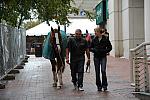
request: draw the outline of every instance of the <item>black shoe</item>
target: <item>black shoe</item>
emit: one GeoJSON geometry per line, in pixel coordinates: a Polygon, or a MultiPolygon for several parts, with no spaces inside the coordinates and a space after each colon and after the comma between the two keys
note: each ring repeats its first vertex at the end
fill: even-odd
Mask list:
{"type": "Polygon", "coordinates": [[[74,86],[74,90],[76,90],[78,88],[75,84],[74,86]]]}
{"type": "Polygon", "coordinates": [[[76,90],[78,88],[76,84],[74,82],[73,86],[74,84],[74,89],[76,90]]]}
{"type": "Polygon", "coordinates": [[[99,87],[97,88],[99,92],[102,91],[102,88],[99,87]]]}

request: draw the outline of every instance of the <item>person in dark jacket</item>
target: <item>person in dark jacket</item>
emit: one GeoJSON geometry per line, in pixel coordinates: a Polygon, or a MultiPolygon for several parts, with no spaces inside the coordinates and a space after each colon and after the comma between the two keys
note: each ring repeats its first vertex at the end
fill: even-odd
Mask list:
{"type": "Polygon", "coordinates": [[[76,29],[75,33],[75,37],[69,38],[66,49],[66,63],[70,64],[71,73],[72,81],[75,88],[76,89],[77,87],[79,91],[84,91],[83,86],[83,82],[84,71],[85,55],[86,52],[87,57],[88,58],[87,63],[90,63],[90,54],[87,42],[86,40],[82,38],[82,31],[80,29],[76,29]],[[69,58],[69,52],[70,54],[70,59],[69,58]],[[70,61],[70,63],[68,62],[70,61]]]}
{"type": "Polygon", "coordinates": [[[107,37],[106,38],[110,39],[109,38],[109,33],[108,33],[106,28],[104,28],[103,30],[102,28],[103,35],[107,37]]]}
{"type": "Polygon", "coordinates": [[[103,31],[99,28],[96,28],[94,29],[95,33],[95,38],[92,40],[90,49],[94,54],[94,62],[96,77],[96,83],[98,91],[102,91],[102,88],[105,92],[107,89],[107,85],[108,87],[106,72],[107,57],[107,53],[108,53],[112,50],[112,46],[109,40],[106,36],[103,35],[103,31]],[[101,83],[100,72],[100,68],[101,70],[102,77],[102,81],[101,83]]]}

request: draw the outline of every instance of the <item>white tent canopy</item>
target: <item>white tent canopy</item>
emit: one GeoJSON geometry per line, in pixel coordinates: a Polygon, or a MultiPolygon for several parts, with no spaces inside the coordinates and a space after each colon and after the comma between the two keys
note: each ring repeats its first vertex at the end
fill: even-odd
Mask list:
{"type": "MultiPolygon", "coordinates": [[[[42,23],[26,31],[26,36],[35,36],[33,35],[38,36],[45,35],[49,34],[47,33],[51,31],[51,26],[54,28],[58,28],[58,25],[54,22],[50,22],[50,26],[47,26],[49,25],[45,22],[42,23]]],[[[63,30],[65,30],[62,28],[64,28],[61,24],[60,29],[63,30]]]]}
{"type": "MultiPolygon", "coordinates": [[[[72,34],[74,34],[76,29],[81,29],[83,34],[84,33],[86,32],[86,28],[87,29],[89,33],[94,33],[94,28],[95,28],[97,27],[96,22],[97,21],[91,21],[88,19],[69,19],[70,23],[71,22],[69,26],[67,27],[66,28],[66,32],[69,36],[70,32],[72,34]]],[[[52,26],[53,28],[57,28],[59,26],[54,22],[50,22],[50,25],[49,27],[48,24],[45,22],[42,23],[26,31],[26,37],[27,35],[30,36],[36,36],[47,35],[49,31],[50,32],[51,31],[51,27],[50,26],[52,26]]],[[[64,26],[62,25],[60,25],[60,29],[64,31],[64,26]]]]}
{"type": "Polygon", "coordinates": [[[89,19],[70,19],[69,21],[71,22],[69,26],[70,27],[66,27],[66,33],[69,33],[74,34],[76,29],[81,29],[83,34],[84,33],[86,32],[86,28],[87,29],[89,33],[94,33],[94,28],[96,28],[97,27],[95,19],[94,21],[90,21],[89,19]]]}

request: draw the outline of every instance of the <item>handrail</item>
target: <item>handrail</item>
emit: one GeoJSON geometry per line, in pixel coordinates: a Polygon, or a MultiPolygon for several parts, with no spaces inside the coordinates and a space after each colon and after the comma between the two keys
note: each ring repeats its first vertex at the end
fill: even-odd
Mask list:
{"type": "Polygon", "coordinates": [[[145,45],[150,45],[150,41],[148,42],[144,42],[136,47],[132,49],[130,49],[131,52],[135,51],[139,49],[145,45]]]}
{"type": "Polygon", "coordinates": [[[131,84],[135,84],[135,92],[139,92],[142,91],[146,92],[150,92],[149,79],[149,62],[150,46],[150,41],[148,42],[144,42],[138,46],[132,49],[130,49],[130,59],[131,63],[130,61],[131,69],[131,80],[133,83],[131,84]],[[145,70],[140,70],[143,69],[145,70]]]}

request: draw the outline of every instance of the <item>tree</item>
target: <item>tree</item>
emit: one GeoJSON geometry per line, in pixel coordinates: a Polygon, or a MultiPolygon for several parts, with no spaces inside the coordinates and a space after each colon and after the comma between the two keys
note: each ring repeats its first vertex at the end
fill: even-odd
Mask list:
{"type": "Polygon", "coordinates": [[[22,26],[27,30],[31,28],[36,26],[37,25],[41,23],[38,19],[37,21],[31,21],[23,22],[23,25],[22,26]]]}
{"type": "Polygon", "coordinates": [[[5,21],[6,24],[7,22],[7,24],[15,27],[19,26],[17,27],[19,28],[23,21],[24,20],[29,19],[31,18],[30,14],[31,15],[29,11],[30,11],[32,6],[33,2],[32,0],[1,0],[0,5],[0,7],[1,11],[0,9],[1,14],[0,18],[0,22],[5,21]]]}
{"type": "MultiPolygon", "coordinates": [[[[21,25],[24,20],[28,20],[33,18],[33,14],[36,15],[37,19],[39,19],[41,21],[47,21],[47,24],[50,25],[49,22],[50,21],[55,20],[57,24],[61,24],[61,25],[70,23],[67,17],[69,13],[70,14],[74,13],[78,14],[78,9],[69,5],[74,1],[72,0],[1,0],[0,3],[0,14],[1,12],[0,18],[0,22],[5,21],[5,23],[6,23],[13,26],[20,28],[21,25]]],[[[92,17],[92,13],[85,11],[87,15],[91,20],[92,17]]]]}

